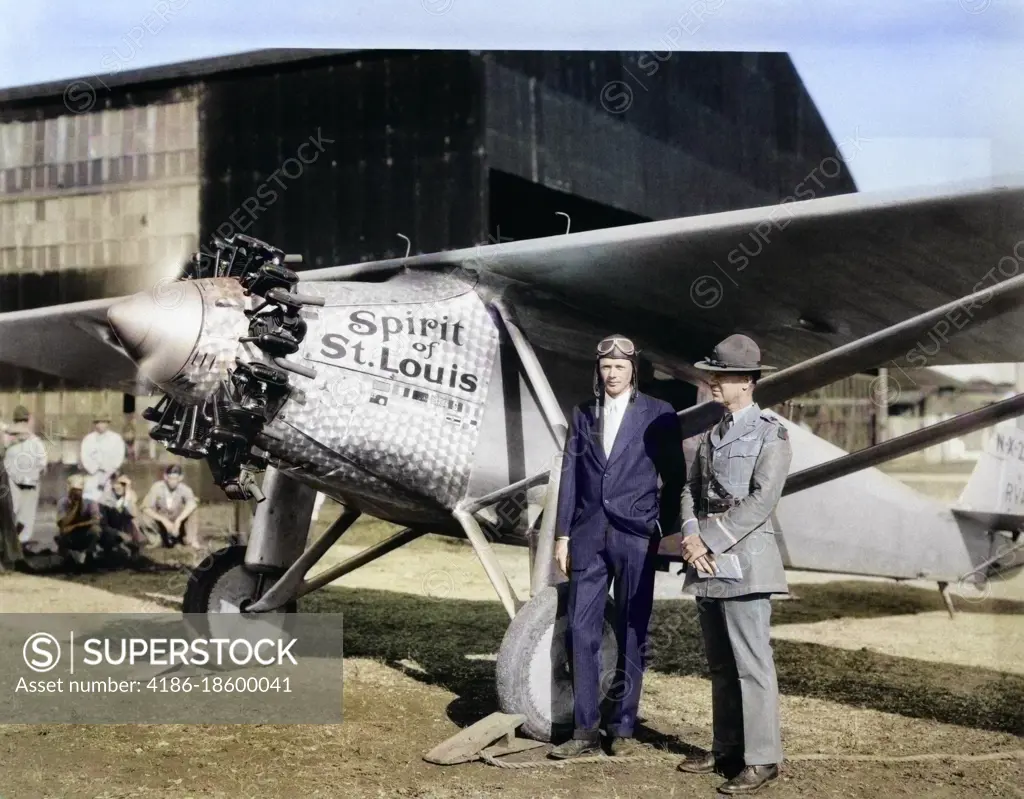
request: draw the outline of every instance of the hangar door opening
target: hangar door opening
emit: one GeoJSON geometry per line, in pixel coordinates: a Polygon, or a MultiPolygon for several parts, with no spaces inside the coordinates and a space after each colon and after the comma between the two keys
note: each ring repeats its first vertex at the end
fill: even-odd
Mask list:
{"type": "MultiPolygon", "coordinates": [[[[568,214],[571,221],[570,233],[574,233],[653,221],[648,218],[534,183],[509,173],[491,169],[489,175],[488,242],[495,243],[565,234],[567,220],[562,214],[568,214]]],[[[697,389],[686,383],[670,379],[652,369],[649,364],[643,364],[640,375],[641,389],[669,402],[678,409],[688,407],[697,401],[697,389]]],[[[548,377],[556,382],[560,377],[573,380],[572,387],[586,391],[589,386],[590,372],[569,378],[554,371],[548,377]]]]}
{"type": "Polygon", "coordinates": [[[566,230],[566,217],[560,214],[568,214],[571,220],[570,233],[652,221],[647,218],[544,186],[502,171],[490,169],[488,180],[489,193],[488,228],[489,241],[494,243],[564,234],[566,230]]]}

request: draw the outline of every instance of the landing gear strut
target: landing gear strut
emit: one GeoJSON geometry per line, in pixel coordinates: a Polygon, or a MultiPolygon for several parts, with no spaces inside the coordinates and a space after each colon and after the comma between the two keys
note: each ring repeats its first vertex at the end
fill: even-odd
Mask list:
{"type": "Polygon", "coordinates": [[[950,591],[948,582],[940,581],[938,585],[941,595],[951,619],[955,617],[955,609],[950,591]]]}

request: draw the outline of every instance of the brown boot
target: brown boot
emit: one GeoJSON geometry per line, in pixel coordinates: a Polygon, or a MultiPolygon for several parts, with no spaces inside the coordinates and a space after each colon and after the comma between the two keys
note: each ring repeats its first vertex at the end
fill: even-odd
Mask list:
{"type": "Polygon", "coordinates": [[[642,745],[632,737],[611,737],[609,743],[609,752],[612,756],[623,757],[640,754],[643,749],[642,745]]]}
{"type": "Polygon", "coordinates": [[[739,773],[743,768],[743,760],[735,756],[725,755],[716,756],[712,751],[701,755],[692,755],[687,758],[677,765],[677,770],[682,772],[700,774],[709,774],[716,773],[727,777],[731,777],[739,773]]]}
{"type": "Polygon", "coordinates": [[[745,794],[754,792],[778,779],[779,771],[777,763],[768,765],[753,765],[747,766],[735,777],[718,787],[718,791],[725,794],[745,794]]]}

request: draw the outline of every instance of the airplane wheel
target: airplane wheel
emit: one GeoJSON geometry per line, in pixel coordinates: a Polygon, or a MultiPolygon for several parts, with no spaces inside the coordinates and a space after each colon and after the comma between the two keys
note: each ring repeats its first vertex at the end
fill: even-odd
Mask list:
{"type": "MultiPolygon", "coordinates": [[[[564,582],[544,589],[522,607],[508,627],[497,656],[496,672],[498,701],[502,712],[526,715],[521,734],[536,740],[547,742],[572,735],[574,724],[574,696],[572,675],[566,648],[569,584],[564,582]]],[[[601,676],[613,675],[618,657],[618,649],[614,628],[614,606],[609,599],[605,609],[604,635],[601,652],[601,676]]]]}
{"type": "MultiPolygon", "coordinates": [[[[244,563],[246,549],[245,545],[232,545],[211,553],[191,572],[182,601],[182,613],[198,615],[191,622],[199,626],[195,631],[198,637],[217,637],[217,616],[223,614],[235,614],[244,613],[247,606],[256,601],[269,590],[278,576],[255,573],[248,570],[244,563]],[[206,616],[205,621],[200,619],[199,615],[206,616]]],[[[287,625],[287,615],[297,612],[297,600],[292,600],[276,611],[248,616],[253,619],[265,619],[283,631],[287,625]]],[[[228,628],[224,627],[223,635],[229,635],[228,628]]],[[[237,636],[237,626],[231,628],[237,636]]]]}

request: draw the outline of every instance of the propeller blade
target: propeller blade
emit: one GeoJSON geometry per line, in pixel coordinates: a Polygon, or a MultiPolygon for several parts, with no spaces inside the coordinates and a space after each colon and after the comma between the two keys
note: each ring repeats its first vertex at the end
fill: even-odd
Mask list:
{"type": "Polygon", "coordinates": [[[189,226],[177,222],[184,222],[183,211],[152,218],[149,223],[149,232],[158,238],[150,240],[151,245],[157,242],[167,242],[172,235],[175,243],[171,246],[165,248],[162,254],[139,266],[123,268],[108,274],[103,284],[103,293],[106,297],[131,295],[141,291],[159,291],[162,285],[177,278],[196,247],[190,243],[190,237],[183,235],[170,233],[165,237],[160,231],[179,231],[189,226]]]}

